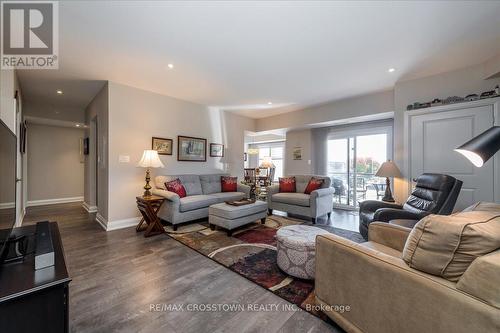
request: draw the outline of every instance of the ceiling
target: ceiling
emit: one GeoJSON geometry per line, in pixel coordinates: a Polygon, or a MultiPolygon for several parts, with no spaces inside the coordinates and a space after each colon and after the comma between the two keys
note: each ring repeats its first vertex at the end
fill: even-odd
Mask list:
{"type": "Polygon", "coordinates": [[[105,79],[210,106],[215,106],[255,118],[260,118],[334,100],[392,88],[396,81],[430,75],[480,63],[500,52],[500,1],[437,2],[181,2],[137,1],[133,2],[60,1],[59,70],[42,70],[20,71],[19,76],[25,98],[31,102],[84,108],[102,86],[105,79]],[[56,88],[66,92],[62,95],[55,95],[56,88]],[[169,62],[175,65],[173,69],[168,69],[169,62]],[[388,73],[388,68],[395,68],[394,73],[388,73]]]}

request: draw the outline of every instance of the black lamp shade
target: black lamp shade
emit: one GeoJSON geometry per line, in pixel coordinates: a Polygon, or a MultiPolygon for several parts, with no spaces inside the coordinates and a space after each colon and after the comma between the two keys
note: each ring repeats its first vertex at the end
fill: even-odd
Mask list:
{"type": "Polygon", "coordinates": [[[481,134],[475,137],[461,146],[455,149],[455,150],[463,155],[471,161],[476,167],[480,167],[494,155],[500,148],[500,126],[494,126],[489,129],[481,134]]]}

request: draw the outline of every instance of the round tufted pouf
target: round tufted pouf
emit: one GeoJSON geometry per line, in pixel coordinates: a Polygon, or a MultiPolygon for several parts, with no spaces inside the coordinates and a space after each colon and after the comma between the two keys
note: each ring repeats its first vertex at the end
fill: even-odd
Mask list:
{"type": "Polygon", "coordinates": [[[329,234],[329,232],[319,228],[311,226],[298,225],[282,227],[278,230],[276,235],[277,241],[277,263],[280,269],[292,276],[304,279],[314,279],[315,275],[315,241],[317,235],[325,234],[329,234]]]}

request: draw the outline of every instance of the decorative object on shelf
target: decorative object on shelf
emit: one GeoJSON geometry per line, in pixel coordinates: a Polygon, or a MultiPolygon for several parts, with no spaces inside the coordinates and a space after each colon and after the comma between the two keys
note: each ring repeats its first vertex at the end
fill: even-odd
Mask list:
{"type": "Polygon", "coordinates": [[[244,154],[244,162],[246,162],[248,158],[248,156],[246,152],[244,154]]]}
{"type": "Polygon", "coordinates": [[[473,101],[478,100],[480,99],[479,95],[475,94],[470,94],[468,95],[464,98],[466,102],[467,101],[473,101]]]}
{"type": "Polygon", "coordinates": [[[495,90],[490,90],[492,91],[488,91],[481,93],[480,98],[483,99],[492,97],[496,96],[495,90]]]}
{"type": "Polygon", "coordinates": [[[447,98],[443,101],[443,104],[450,104],[459,103],[464,101],[464,99],[463,97],[455,96],[451,96],[447,98]]]}
{"type": "Polygon", "coordinates": [[[180,161],[205,162],[206,162],[206,152],[207,140],[202,138],[198,138],[185,136],[178,136],[178,143],[177,160],[180,161]]]}
{"type": "Polygon", "coordinates": [[[293,160],[302,160],[302,147],[296,147],[294,148],[293,149],[293,153],[292,151],[293,156],[293,160]]]}
{"type": "Polygon", "coordinates": [[[393,161],[389,160],[382,164],[375,175],[375,176],[380,177],[385,177],[386,179],[386,187],[384,196],[381,201],[390,202],[395,202],[391,192],[390,181],[389,177],[401,177],[401,174],[399,169],[393,161]]]}
{"type": "Polygon", "coordinates": [[[489,129],[475,137],[461,146],[455,149],[455,151],[460,153],[466,157],[472,163],[477,167],[482,167],[494,154],[500,150],[500,126],[494,126],[489,129]]]}
{"type": "Polygon", "coordinates": [[[431,106],[433,106],[442,105],[443,103],[443,101],[441,99],[437,98],[435,99],[431,102],[431,106]]]}
{"type": "Polygon", "coordinates": [[[152,195],[150,191],[152,187],[149,183],[151,179],[150,176],[150,168],[163,168],[164,166],[160,159],[157,151],[153,150],[144,150],[143,155],[141,159],[138,164],[139,168],[140,167],[146,168],[146,175],[145,179],[146,183],[144,187],[145,191],[143,195],[145,197],[149,197],[152,195]]]}
{"type": "Polygon", "coordinates": [[[173,153],[173,140],[171,139],[155,137],[152,137],[152,150],[157,150],[159,155],[172,155],[173,153]]]}
{"type": "Polygon", "coordinates": [[[223,157],[224,155],[224,144],[210,143],[210,157],[223,157]]]}
{"type": "Polygon", "coordinates": [[[412,110],[430,107],[433,106],[441,105],[458,103],[474,101],[481,99],[500,97],[500,87],[498,84],[494,90],[484,92],[480,95],[474,94],[470,94],[465,97],[453,96],[448,97],[444,101],[437,98],[430,102],[422,103],[416,102],[407,106],[407,110],[412,110]]]}

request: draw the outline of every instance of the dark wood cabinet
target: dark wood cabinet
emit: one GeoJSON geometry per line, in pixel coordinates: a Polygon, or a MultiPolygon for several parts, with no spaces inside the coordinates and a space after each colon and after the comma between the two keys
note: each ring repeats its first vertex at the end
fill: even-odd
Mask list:
{"type": "MultiPolygon", "coordinates": [[[[34,266],[34,254],[28,255],[22,263],[16,263],[6,264],[0,267],[0,332],[4,333],[39,332],[50,333],[52,332],[69,332],[69,284],[71,280],[66,267],[64,253],[57,223],[50,223],[56,265],[35,271],[34,266]]],[[[34,235],[35,225],[16,228],[16,234],[34,235]]]]}

